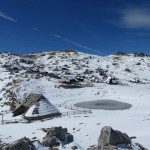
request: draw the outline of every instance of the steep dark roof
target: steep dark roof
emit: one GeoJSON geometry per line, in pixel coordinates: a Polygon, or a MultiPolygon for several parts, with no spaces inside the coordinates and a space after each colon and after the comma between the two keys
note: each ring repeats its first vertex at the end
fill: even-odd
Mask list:
{"type": "Polygon", "coordinates": [[[41,98],[46,98],[41,94],[32,93],[30,94],[29,95],[13,112],[13,116],[21,115],[21,114],[25,112],[33,105],[41,98]]]}
{"type": "Polygon", "coordinates": [[[41,94],[31,93],[26,99],[23,104],[25,107],[29,107],[36,103],[41,97],[43,98],[45,97],[41,94]]]}

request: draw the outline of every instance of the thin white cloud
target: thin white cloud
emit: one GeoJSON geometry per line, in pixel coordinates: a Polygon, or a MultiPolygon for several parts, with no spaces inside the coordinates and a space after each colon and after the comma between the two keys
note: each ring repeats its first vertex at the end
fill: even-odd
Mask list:
{"type": "Polygon", "coordinates": [[[139,31],[137,32],[126,32],[127,35],[131,35],[134,36],[132,35],[137,36],[142,36],[140,37],[145,36],[150,36],[150,32],[147,32],[143,31],[145,32],[139,31]]]}
{"type": "Polygon", "coordinates": [[[63,39],[63,37],[59,35],[55,34],[54,35],[55,38],[63,39]]]}
{"type": "Polygon", "coordinates": [[[0,17],[13,22],[18,23],[18,21],[11,17],[0,11],[0,17]]]}
{"type": "Polygon", "coordinates": [[[70,40],[65,38],[66,39],[62,39],[65,41],[74,45],[88,50],[92,50],[97,51],[97,50],[89,47],[76,42],[70,40]]]}
{"type": "Polygon", "coordinates": [[[144,6],[138,7],[131,6],[125,9],[118,10],[114,10],[114,12],[115,12],[119,15],[119,19],[114,21],[111,22],[118,26],[123,28],[136,29],[148,29],[149,31],[150,27],[150,8],[148,7],[142,7],[144,6]]]}
{"type": "Polygon", "coordinates": [[[35,27],[34,26],[33,30],[38,31],[39,31],[39,28],[35,27]]]}
{"type": "Polygon", "coordinates": [[[150,32],[138,32],[137,35],[140,36],[150,36],[150,32]]]}
{"type": "Polygon", "coordinates": [[[85,49],[95,52],[99,54],[100,54],[100,51],[96,49],[83,45],[79,43],[73,41],[69,39],[62,37],[64,36],[58,35],[55,34],[54,37],[62,40],[66,42],[79,47],[85,49]]]}
{"type": "Polygon", "coordinates": [[[126,10],[123,12],[123,16],[121,18],[122,23],[129,28],[139,28],[150,29],[150,11],[146,9],[128,9],[130,10],[126,10]]]}

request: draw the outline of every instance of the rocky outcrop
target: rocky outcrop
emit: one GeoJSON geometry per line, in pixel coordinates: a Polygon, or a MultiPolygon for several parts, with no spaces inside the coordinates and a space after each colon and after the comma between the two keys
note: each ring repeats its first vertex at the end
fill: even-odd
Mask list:
{"type": "Polygon", "coordinates": [[[50,128],[46,130],[48,131],[44,130],[47,132],[46,136],[45,136],[43,141],[43,145],[51,147],[58,145],[61,143],[63,144],[67,144],[73,142],[73,135],[72,135],[68,133],[67,134],[67,130],[66,128],[58,127],[53,127],[55,128],[50,128]]]}
{"type": "Polygon", "coordinates": [[[67,128],[63,128],[61,126],[59,127],[49,128],[45,128],[41,129],[45,132],[46,132],[46,137],[45,135],[44,139],[42,143],[40,141],[36,140],[31,141],[30,139],[25,137],[14,142],[9,144],[0,144],[0,150],[35,150],[39,149],[36,147],[41,147],[54,148],[52,147],[56,148],[61,144],[63,146],[68,144],[72,144],[72,143],[74,140],[73,135],[69,134],[67,128]]]}
{"type": "Polygon", "coordinates": [[[92,147],[87,149],[90,150],[117,150],[118,148],[123,149],[128,149],[126,150],[135,149],[132,146],[136,147],[136,149],[141,150],[148,150],[142,146],[143,145],[137,143],[133,144],[130,137],[125,133],[123,133],[117,130],[113,130],[110,126],[106,126],[102,128],[101,133],[98,139],[98,143],[97,147],[92,147]]]}
{"type": "Polygon", "coordinates": [[[132,55],[136,57],[146,57],[144,56],[150,57],[150,55],[146,54],[142,52],[116,52],[114,53],[113,54],[113,55],[122,56],[131,56],[132,55]]]}
{"type": "Polygon", "coordinates": [[[128,136],[128,135],[119,131],[115,130],[114,131],[111,127],[107,126],[102,128],[100,137],[98,139],[98,149],[102,149],[103,150],[109,147],[111,147],[115,148],[115,146],[117,146],[119,144],[124,144],[126,145],[131,144],[131,140],[128,136]]]}
{"type": "Polygon", "coordinates": [[[66,137],[66,138],[69,144],[70,143],[74,141],[73,135],[72,134],[68,134],[66,137]]]}
{"type": "MultiPolygon", "coordinates": [[[[67,128],[63,128],[60,126],[61,127],[45,128],[42,129],[46,134],[42,143],[40,141],[36,140],[32,141],[28,138],[25,137],[21,139],[10,144],[0,144],[0,150],[33,150],[44,149],[49,150],[47,149],[55,150],[59,150],[59,148],[64,149],[77,150],[75,149],[83,150],[83,148],[81,146],[74,142],[73,135],[69,134],[67,130],[67,128]]],[[[125,133],[123,133],[117,130],[113,130],[110,126],[106,126],[102,128],[101,133],[98,139],[98,144],[97,146],[93,145],[88,148],[88,150],[126,150],[149,150],[145,148],[140,144],[138,143],[133,143],[131,139],[135,138],[137,137],[130,137],[125,133]]]]}
{"type": "Polygon", "coordinates": [[[35,150],[34,146],[30,140],[31,139],[25,137],[8,145],[1,147],[1,150],[35,150]]]}
{"type": "Polygon", "coordinates": [[[139,143],[135,143],[136,146],[139,147],[139,150],[149,150],[147,149],[140,144],[139,143]]]}

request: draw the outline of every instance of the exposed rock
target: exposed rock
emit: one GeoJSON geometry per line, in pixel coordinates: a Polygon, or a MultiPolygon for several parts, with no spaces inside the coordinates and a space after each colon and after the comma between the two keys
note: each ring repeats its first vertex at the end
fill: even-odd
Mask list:
{"type": "Polygon", "coordinates": [[[117,146],[115,145],[122,144],[127,144],[125,145],[130,144],[131,144],[131,140],[128,136],[128,135],[119,131],[115,130],[114,131],[111,127],[107,126],[105,127],[103,127],[101,131],[101,134],[98,140],[98,149],[105,149],[105,147],[110,147],[110,145],[117,146]]]}
{"type": "MultiPolygon", "coordinates": [[[[129,136],[125,133],[123,133],[117,130],[113,130],[111,127],[107,126],[106,126],[102,128],[101,133],[98,139],[98,143],[97,147],[93,146],[88,148],[88,150],[117,150],[118,148],[130,150],[128,149],[135,149],[132,146],[133,142],[132,144],[131,138],[129,138],[129,136]]],[[[135,144],[138,148],[138,150],[148,150],[145,148],[141,145],[137,143],[135,144]]]]}
{"type": "Polygon", "coordinates": [[[136,136],[131,136],[130,139],[136,139],[136,136]]]}
{"type": "Polygon", "coordinates": [[[49,131],[47,130],[51,128],[41,128],[42,131],[46,132],[49,131]]]}
{"type": "Polygon", "coordinates": [[[114,55],[121,56],[125,56],[127,54],[123,52],[116,52],[112,54],[114,55]]]}
{"type": "Polygon", "coordinates": [[[62,87],[66,89],[71,89],[77,88],[81,88],[85,87],[81,84],[62,84],[58,87],[62,87]]]}
{"type": "Polygon", "coordinates": [[[108,84],[113,85],[122,84],[118,82],[121,82],[116,78],[109,76],[108,76],[105,82],[108,84]]]}
{"type": "Polygon", "coordinates": [[[66,137],[66,138],[69,144],[70,143],[74,141],[73,136],[74,135],[68,134],[66,137]]]}
{"type": "Polygon", "coordinates": [[[136,65],[141,65],[141,63],[139,62],[137,62],[136,65]]]}
{"type": "Polygon", "coordinates": [[[84,74],[92,74],[94,71],[91,69],[86,69],[84,72],[84,74]]]}
{"type": "Polygon", "coordinates": [[[140,144],[139,143],[135,143],[139,148],[139,150],[149,150],[147,149],[140,144]]]}
{"type": "Polygon", "coordinates": [[[44,136],[43,144],[46,146],[53,147],[55,145],[59,145],[60,141],[63,145],[63,143],[66,144],[72,142],[73,142],[73,135],[69,134],[67,134],[67,130],[66,128],[58,127],[53,127],[55,128],[50,128],[46,130],[43,131],[47,131],[47,133],[45,137],[44,136]]]}
{"type": "Polygon", "coordinates": [[[62,129],[66,134],[68,131],[68,129],[66,128],[62,128],[62,129]]]}
{"type": "Polygon", "coordinates": [[[127,72],[131,72],[132,71],[128,68],[125,68],[126,73],[127,72]]]}
{"type": "Polygon", "coordinates": [[[44,145],[47,146],[52,147],[57,144],[58,144],[58,142],[56,136],[53,136],[49,138],[45,138],[43,142],[44,145]]]}
{"type": "Polygon", "coordinates": [[[23,137],[25,138],[23,138],[8,145],[1,148],[1,150],[34,150],[34,147],[32,143],[29,138],[23,137]]]}
{"type": "Polygon", "coordinates": [[[73,149],[71,150],[74,150],[79,149],[77,148],[79,147],[75,146],[70,147],[73,149]]]}
{"type": "Polygon", "coordinates": [[[63,131],[62,127],[57,127],[53,128],[51,131],[51,129],[47,132],[51,133],[49,135],[53,134],[59,139],[57,140],[64,141],[65,139],[65,134],[66,134],[64,130],[63,131]]]}
{"type": "Polygon", "coordinates": [[[112,84],[113,83],[112,78],[113,77],[108,77],[106,81],[107,84],[112,84]]]}
{"type": "Polygon", "coordinates": [[[54,148],[51,148],[51,150],[58,150],[60,149],[56,147],[52,147],[54,148]]]}
{"type": "Polygon", "coordinates": [[[140,78],[134,78],[131,80],[129,80],[129,82],[134,83],[143,83],[138,79],[140,78]]]}
{"type": "Polygon", "coordinates": [[[142,52],[116,52],[112,54],[115,54],[113,55],[122,56],[131,56],[132,55],[136,57],[144,57],[145,56],[150,57],[150,55],[146,54],[142,52]]]}

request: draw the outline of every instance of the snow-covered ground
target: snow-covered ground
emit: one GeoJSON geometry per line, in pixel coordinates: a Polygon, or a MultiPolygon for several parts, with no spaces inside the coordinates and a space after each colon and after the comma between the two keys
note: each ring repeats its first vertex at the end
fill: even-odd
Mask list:
{"type": "MultiPolygon", "coordinates": [[[[98,100],[105,100],[110,99],[128,103],[132,105],[131,109],[121,110],[92,110],[92,113],[64,116],[50,120],[40,121],[36,121],[32,123],[16,123],[0,125],[0,139],[6,143],[14,141],[25,136],[30,138],[37,137],[40,141],[46,135],[40,128],[48,128],[58,126],[66,127],[70,133],[74,135],[74,139],[81,147],[86,148],[92,145],[96,145],[102,126],[110,126],[114,129],[119,130],[126,133],[130,136],[134,136],[138,137],[134,141],[138,142],[148,149],[150,149],[150,110],[150,65],[149,67],[150,57],[143,57],[123,56],[117,57],[112,55],[107,57],[91,56],[87,54],[80,53],[68,56],[69,54],[63,54],[59,53],[54,55],[49,61],[47,52],[45,56],[40,56],[34,61],[45,65],[44,69],[50,72],[52,71],[54,66],[57,61],[60,62],[55,66],[62,66],[66,63],[72,72],[76,71],[81,74],[85,69],[90,68],[94,70],[98,67],[103,69],[107,69],[107,73],[113,77],[117,78],[123,83],[119,85],[111,85],[104,83],[97,83],[93,82],[94,86],[90,87],[70,89],[58,88],[59,83],[57,79],[45,77],[45,76],[36,79],[29,74],[27,79],[25,76],[25,70],[22,70],[18,73],[12,75],[8,72],[4,72],[5,69],[1,66],[0,71],[1,87],[0,98],[3,98],[0,102],[1,107],[0,110],[9,110],[9,106],[4,105],[4,101],[9,102],[6,92],[9,89],[16,93],[17,98],[23,98],[24,93],[29,94],[32,92],[41,93],[54,105],[60,104],[64,105],[71,106],[79,102],[98,100]],[[74,66],[70,60],[75,59],[81,65],[88,65],[88,67],[82,67],[82,69],[74,71],[74,66]],[[134,78],[139,79],[143,83],[134,83],[128,81],[134,80],[134,78]],[[6,86],[9,82],[11,82],[15,80],[20,81],[14,85],[6,86]],[[128,67],[132,72],[123,71],[128,67]],[[140,65],[136,65],[137,61],[141,63],[140,65]],[[114,62],[114,58],[117,64],[112,65],[114,62]]],[[[12,117],[12,113],[4,114],[4,120],[9,120],[17,118],[21,118],[21,116],[16,117],[12,117]]],[[[70,109],[63,107],[57,107],[62,112],[72,111],[70,109]]],[[[7,62],[8,56],[1,58],[1,62],[3,63],[7,62]]],[[[102,78],[98,73],[94,72],[93,75],[97,76],[101,79],[102,78]]],[[[19,56],[13,56],[13,60],[19,56]]],[[[63,72],[59,73],[63,75],[63,72]]]]}

